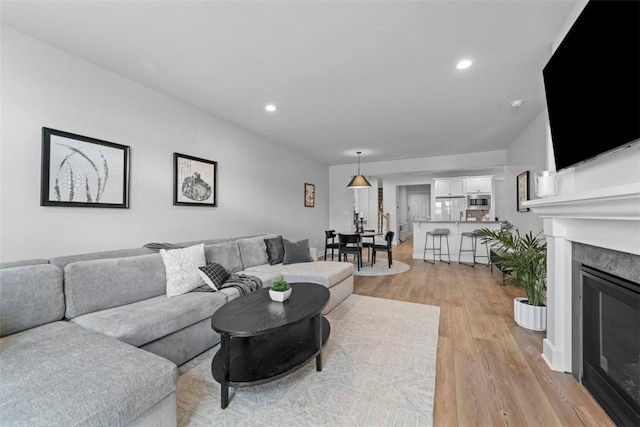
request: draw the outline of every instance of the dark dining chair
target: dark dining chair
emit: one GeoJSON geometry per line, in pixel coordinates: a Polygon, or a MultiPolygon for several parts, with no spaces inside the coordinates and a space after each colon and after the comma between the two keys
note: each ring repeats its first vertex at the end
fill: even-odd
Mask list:
{"type": "Polygon", "coordinates": [[[342,261],[342,256],[344,253],[345,261],[348,261],[348,255],[350,254],[354,255],[354,259],[356,263],[358,271],[362,265],[362,239],[360,234],[355,233],[351,234],[339,234],[338,237],[339,247],[338,249],[339,261],[342,261]]]}
{"type": "Polygon", "coordinates": [[[327,253],[330,248],[331,251],[331,260],[334,260],[334,250],[339,249],[339,243],[335,241],[336,236],[335,230],[325,230],[325,240],[324,259],[326,262],[327,258],[327,253]]]}
{"type": "Polygon", "coordinates": [[[363,249],[367,247],[367,259],[370,260],[372,255],[372,248],[375,243],[375,236],[376,230],[363,230],[363,233],[367,233],[371,234],[370,236],[366,236],[362,238],[362,245],[363,249]]]}
{"type": "Polygon", "coordinates": [[[376,254],[377,252],[382,251],[388,252],[387,253],[389,269],[392,265],[392,243],[394,236],[394,231],[390,231],[385,234],[384,240],[387,242],[384,245],[380,244],[374,244],[372,247],[372,265],[375,264],[376,254]]]}

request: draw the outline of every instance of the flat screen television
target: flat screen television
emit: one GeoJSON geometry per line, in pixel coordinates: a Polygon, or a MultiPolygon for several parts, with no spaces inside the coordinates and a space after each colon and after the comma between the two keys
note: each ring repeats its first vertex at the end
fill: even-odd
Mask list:
{"type": "Polygon", "coordinates": [[[640,1],[589,0],[573,25],[544,68],[543,76],[556,169],[562,170],[636,142],[640,139],[640,1]]]}

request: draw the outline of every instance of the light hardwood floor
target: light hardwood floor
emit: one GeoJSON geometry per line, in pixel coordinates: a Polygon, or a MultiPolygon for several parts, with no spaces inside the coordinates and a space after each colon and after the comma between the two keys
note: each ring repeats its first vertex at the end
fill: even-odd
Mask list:
{"type": "MultiPolygon", "coordinates": [[[[492,274],[487,266],[477,265],[473,268],[456,262],[432,264],[412,259],[412,240],[408,240],[392,249],[394,258],[410,265],[410,271],[399,275],[370,277],[355,276],[355,294],[440,306],[441,310],[439,332],[434,422],[435,426],[613,426],[612,422],[587,391],[569,374],[551,371],[541,358],[543,333],[530,331],[516,325],[513,319],[513,297],[524,295],[521,290],[512,286],[502,286],[501,275],[495,268],[492,274]]],[[[457,261],[457,253],[451,257],[457,261]]]]}

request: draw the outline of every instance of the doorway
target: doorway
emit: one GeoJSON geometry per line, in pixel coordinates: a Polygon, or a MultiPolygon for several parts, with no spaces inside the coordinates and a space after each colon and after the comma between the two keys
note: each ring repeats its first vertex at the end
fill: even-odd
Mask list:
{"type": "Polygon", "coordinates": [[[408,218],[410,222],[423,221],[427,221],[429,216],[429,194],[411,193],[409,195],[409,218],[408,218]]]}

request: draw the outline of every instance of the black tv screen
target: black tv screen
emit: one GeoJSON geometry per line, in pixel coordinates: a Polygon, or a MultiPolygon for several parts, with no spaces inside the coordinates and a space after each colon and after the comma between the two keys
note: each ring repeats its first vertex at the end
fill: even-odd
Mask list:
{"type": "Polygon", "coordinates": [[[589,0],[581,13],[544,68],[543,75],[556,169],[561,170],[632,143],[640,139],[640,1],[589,0]]]}

